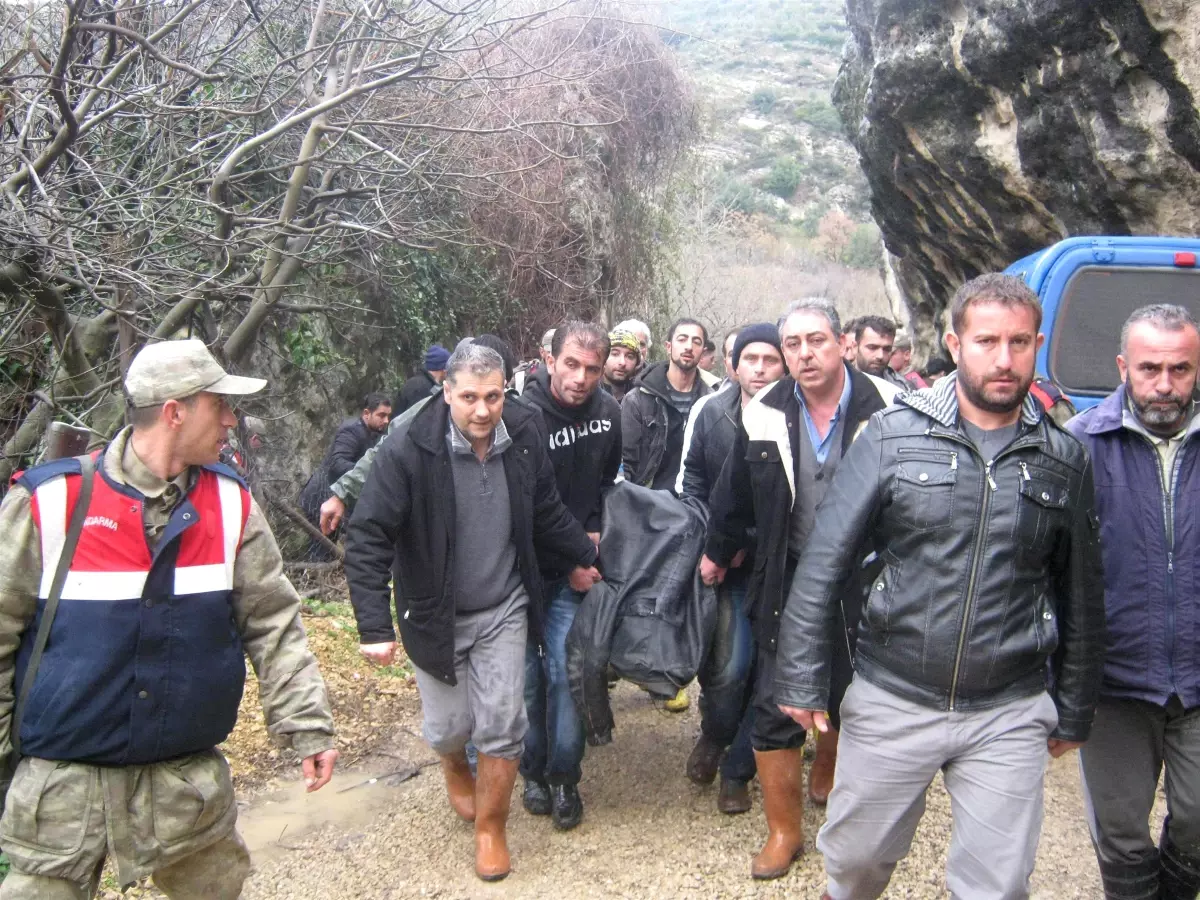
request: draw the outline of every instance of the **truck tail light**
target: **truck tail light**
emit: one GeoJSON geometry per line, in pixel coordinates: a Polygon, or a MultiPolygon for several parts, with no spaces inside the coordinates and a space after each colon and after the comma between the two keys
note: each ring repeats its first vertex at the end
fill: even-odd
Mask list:
{"type": "Polygon", "coordinates": [[[1195,253],[1191,252],[1176,252],[1174,258],[1174,263],[1176,267],[1187,268],[1192,268],[1196,267],[1197,261],[1197,257],[1195,253]]]}

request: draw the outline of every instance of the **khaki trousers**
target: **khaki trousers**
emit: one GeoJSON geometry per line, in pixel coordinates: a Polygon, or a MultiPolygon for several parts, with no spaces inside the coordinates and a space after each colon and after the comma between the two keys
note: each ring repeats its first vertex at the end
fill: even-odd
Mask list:
{"type": "Polygon", "coordinates": [[[151,873],[157,886],[173,900],[236,900],[250,868],[249,853],[235,830],[236,806],[228,764],[218,751],[214,750],[171,761],[142,766],[103,767],[30,758],[22,759],[15,772],[0,823],[0,845],[10,858],[11,872],[0,887],[0,900],[70,900],[93,897],[106,858],[112,861],[122,889],[151,873]]]}

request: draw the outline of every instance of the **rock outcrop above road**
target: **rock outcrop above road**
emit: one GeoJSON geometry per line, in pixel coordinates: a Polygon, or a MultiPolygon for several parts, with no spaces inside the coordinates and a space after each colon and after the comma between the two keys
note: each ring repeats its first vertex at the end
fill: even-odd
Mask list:
{"type": "Polygon", "coordinates": [[[1084,234],[1200,234],[1200,118],[1195,95],[1200,88],[1200,20],[1186,0],[846,0],[850,36],[833,98],[870,183],[874,216],[882,230],[919,339],[929,343],[942,329],[942,314],[955,288],[966,278],[1003,267],[1022,256],[1066,236],[1084,234]]]}

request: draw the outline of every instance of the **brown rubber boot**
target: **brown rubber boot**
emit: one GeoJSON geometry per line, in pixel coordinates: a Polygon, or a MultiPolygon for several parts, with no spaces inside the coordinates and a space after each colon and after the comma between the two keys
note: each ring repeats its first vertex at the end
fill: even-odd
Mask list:
{"type": "Polygon", "coordinates": [[[802,748],[768,751],[754,751],[769,833],[765,844],[753,861],[751,873],[756,880],[772,880],[786,875],[792,863],[803,854],[804,846],[802,774],[803,770],[802,748]]]}
{"type": "Polygon", "coordinates": [[[817,806],[825,806],[833,786],[839,733],[831,728],[828,732],[817,732],[815,759],[810,768],[808,784],[808,796],[810,801],[817,806]]]}
{"type": "Polygon", "coordinates": [[[471,772],[465,752],[440,755],[441,764],[447,787],[450,804],[459,817],[468,822],[474,822],[476,815],[475,801],[476,787],[475,779],[471,772]]]}
{"type": "Polygon", "coordinates": [[[480,753],[478,759],[475,805],[475,843],[476,847],[475,872],[484,881],[498,881],[509,875],[511,864],[506,839],[506,825],[511,803],[511,796],[519,766],[519,759],[508,760],[493,757],[480,753]]]}

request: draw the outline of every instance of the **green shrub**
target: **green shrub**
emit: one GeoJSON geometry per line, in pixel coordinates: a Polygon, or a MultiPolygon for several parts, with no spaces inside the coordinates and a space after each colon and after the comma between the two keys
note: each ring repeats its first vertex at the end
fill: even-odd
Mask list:
{"type": "Polygon", "coordinates": [[[796,119],[820,131],[833,134],[839,133],[843,130],[841,120],[837,112],[829,102],[819,99],[803,101],[796,106],[794,113],[796,119]]]}
{"type": "Polygon", "coordinates": [[[804,169],[798,161],[791,157],[780,157],[772,167],[769,173],[765,176],[761,185],[762,189],[786,200],[793,196],[803,180],[804,174],[804,169]]]}
{"type": "Polygon", "coordinates": [[[714,198],[714,206],[719,209],[750,215],[760,212],[764,204],[753,187],[744,183],[731,178],[720,186],[714,198]]]}
{"type": "Polygon", "coordinates": [[[827,207],[820,204],[816,204],[804,213],[799,223],[799,230],[806,238],[811,239],[815,238],[818,233],[820,221],[827,211],[827,207]]]}
{"type": "Polygon", "coordinates": [[[772,87],[764,87],[756,90],[751,97],[751,106],[763,115],[768,115],[774,108],[779,99],[776,92],[772,87]]]}
{"type": "Polygon", "coordinates": [[[862,224],[857,226],[841,256],[841,262],[848,267],[862,269],[876,269],[880,263],[881,257],[880,235],[877,227],[871,224],[862,224]]]}

